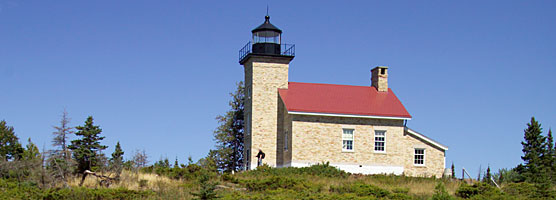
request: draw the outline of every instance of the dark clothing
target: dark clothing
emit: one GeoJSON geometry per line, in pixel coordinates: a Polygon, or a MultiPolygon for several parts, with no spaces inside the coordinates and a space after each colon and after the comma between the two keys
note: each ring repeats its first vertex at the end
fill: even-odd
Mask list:
{"type": "Polygon", "coordinates": [[[258,154],[256,156],[258,159],[258,166],[261,166],[262,165],[262,161],[265,157],[265,153],[263,152],[261,151],[263,150],[259,150],[258,154]]]}

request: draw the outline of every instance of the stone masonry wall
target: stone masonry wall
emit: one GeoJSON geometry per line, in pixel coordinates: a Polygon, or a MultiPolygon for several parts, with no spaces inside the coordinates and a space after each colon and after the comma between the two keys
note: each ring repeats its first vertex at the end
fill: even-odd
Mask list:
{"type": "Polygon", "coordinates": [[[412,136],[404,134],[404,129],[403,120],[372,119],[366,118],[330,117],[320,116],[292,115],[292,146],[291,150],[292,154],[291,162],[300,163],[305,163],[309,162],[314,163],[328,162],[337,164],[352,165],[399,166],[403,166],[405,174],[412,176],[433,176],[440,177],[444,169],[444,152],[429,145],[419,140],[412,136]],[[354,129],[354,133],[353,152],[347,152],[342,150],[342,138],[343,128],[347,128],[354,129]],[[374,136],[375,130],[386,130],[386,145],[385,152],[374,152],[374,136]],[[415,147],[426,149],[425,167],[418,167],[413,164],[415,147]]]}
{"type": "Polygon", "coordinates": [[[251,87],[251,98],[245,109],[245,115],[250,115],[251,122],[245,122],[250,124],[250,132],[249,141],[246,140],[247,149],[251,152],[250,158],[251,169],[255,168],[257,164],[256,156],[260,148],[265,154],[265,158],[262,162],[272,166],[276,166],[277,161],[278,107],[278,88],[288,88],[288,71],[290,58],[286,58],[263,56],[251,56],[244,65],[245,71],[245,77],[246,89],[251,87]]]}

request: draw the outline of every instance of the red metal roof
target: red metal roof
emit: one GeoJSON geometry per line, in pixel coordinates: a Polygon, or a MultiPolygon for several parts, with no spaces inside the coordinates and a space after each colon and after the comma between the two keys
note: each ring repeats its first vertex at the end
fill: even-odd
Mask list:
{"type": "Polygon", "coordinates": [[[316,113],[339,114],[374,116],[394,117],[411,118],[411,116],[391,89],[386,92],[378,92],[374,87],[368,86],[359,86],[311,83],[289,82],[288,89],[279,89],[279,93],[282,99],[285,103],[288,111],[316,113]]]}

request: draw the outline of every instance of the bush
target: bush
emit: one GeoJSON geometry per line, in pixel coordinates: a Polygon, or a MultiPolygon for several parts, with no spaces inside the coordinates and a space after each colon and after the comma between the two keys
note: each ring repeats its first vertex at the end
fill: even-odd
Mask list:
{"type": "Polygon", "coordinates": [[[538,185],[530,183],[522,182],[520,183],[510,183],[506,185],[502,188],[503,191],[510,196],[514,196],[520,198],[528,198],[532,199],[536,198],[547,199],[554,199],[555,197],[554,191],[550,190],[544,191],[540,191],[538,185]]]}
{"type": "MultiPolygon", "coordinates": [[[[280,188],[285,189],[289,189],[299,191],[315,188],[311,186],[308,182],[303,179],[299,179],[280,176],[271,176],[270,178],[250,180],[246,180],[242,181],[246,188],[250,191],[259,191],[274,190],[280,188]]],[[[316,187],[317,191],[320,187],[316,187]]]]}
{"type": "Polygon", "coordinates": [[[111,189],[107,188],[94,189],[90,189],[82,187],[70,188],[55,188],[42,190],[33,183],[27,182],[18,183],[17,181],[13,180],[0,179],[0,199],[43,199],[47,200],[62,199],[137,199],[146,198],[155,194],[151,191],[135,191],[122,188],[111,189]]]}
{"type": "Polygon", "coordinates": [[[472,185],[464,184],[459,187],[456,191],[456,196],[463,198],[470,198],[477,195],[483,195],[487,196],[502,195],[501,191],[497,188],[489,184],[481,182],[479,182],[472,185]]]}
{"type": "Polygon", "coordinates": [[[231,174],[229,173],[224,173],[223,175],[222,173],[221,179],[222,177],[222,181],[229,182],[236,184],[240,183],[239,182],[239,180],[231,174]]]}
{"type": "Polygon", "coordinates": [[[215,191],[217,183],[210,182],[210,177],[208,173],[203,173],[199,176],[199,180],[200,189],[198,193],[190,193],[198,198],[195,199],[197,199],[206,200],[218,198],[216,193],[215,191]]]}
{"type": "Polygon", "coordinates": [[[311,175],[315,176],[328,177],[347,178],[350,174],[335,167],[329,165],[328,161],[327,163],[318,164],[307,167],[298,168],[296,167],[274,168],[270,167],[266,164],[262,166],[257,167],[257,169],[246,172],[249,175],[261,177],[260,176],[276,175],[274,176],[286,176],[307,175],[311,175]]]}
{"type": "Polygon", "coordinates": [[[139,186],[140,188],[144,188],[147,187],[148,183],[148,180],[142,179],[140,179],[139,182],[139,186]]]}
{"type": "Polygon", "coordinates": [[[454,199],[453,197],[449,195],[443,183],[441,182],[439,182],[435,187],[435,192],[432,197],[431,199],[434,200],[450,200],[454,199]]]}
{"type": "Polygon", "coordinates": [[[373,185],[361,183],[362,182],[354,182],[356,183],[345,184],[337,187],[333,186],[330,187],[330,192],[333,192],[341,194],[348,193],[353,193],[357,195],[358,196],[371,196],[379,198],[383,198],[389,195],[390,193],[389,191],[373,185]]]}

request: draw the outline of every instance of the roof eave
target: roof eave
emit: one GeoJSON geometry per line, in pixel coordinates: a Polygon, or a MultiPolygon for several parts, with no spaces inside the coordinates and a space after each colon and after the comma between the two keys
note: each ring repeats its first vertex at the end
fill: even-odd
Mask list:
{"type": "Polygon", "coordinates": [[[311,112],[293,111],[288,111],[288,114],[298,115],[302,115],[321,116],[342,117],[359,118],[364,118],[381,119],[385,119],[404,120],[411,120],[411,117],[395,116],[390,116],[370,115],[366,115],[348,114],[328,113],[311,112]]]}
{"type": "Polygon", "coordinates": [[[405,127],[405,131],[410,134],[415,136],[437,147],[445,151],[448,150],[448,146],[443,145],[436,141],[430,138],[426,137],[426,136],[411,129],[407,127],[405,127]]]}

